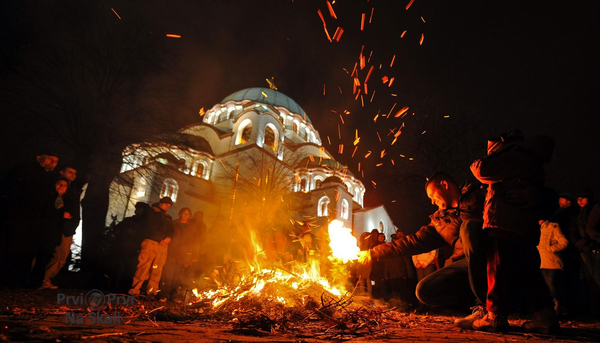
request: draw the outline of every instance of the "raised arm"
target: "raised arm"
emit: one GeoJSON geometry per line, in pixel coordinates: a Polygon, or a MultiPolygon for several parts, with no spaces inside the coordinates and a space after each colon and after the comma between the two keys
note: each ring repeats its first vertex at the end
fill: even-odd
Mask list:
{"type": "Polygon", "coordinates": [[[404,238],[393,242],[381,244],[370,250],[371,258],[375,260],[389,258],[396,255],[416,255],[436,249],[446,244],[446,242],[433,226],[423,226],[420,230],[413,234],[405,236],[404,238]]]}

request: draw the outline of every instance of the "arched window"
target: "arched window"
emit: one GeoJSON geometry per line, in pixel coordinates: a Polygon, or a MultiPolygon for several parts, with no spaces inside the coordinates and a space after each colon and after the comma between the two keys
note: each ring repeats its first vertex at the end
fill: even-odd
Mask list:
{"type": "Polygon", "coordinates": [[[315,188],[320,188],[323,180],[324,179],[320,176],[316,176],[315,179],[315,187],[313,188],[317,189],[315,188]]]}
{"type": "Polygon", "coordinates": [[[307,178],[305,177],[301,177],[300,180],[300,190],[303,192],[308,192],[309,190],[309,183],[307,178]]]}
{"type": "Polygon", "coordinates": [[[384,228],[385,229],[383,221],[380,221],[379,226],[379,232],[383,233],[385,232],[384,228]]]}
{"type": "Polygon", "coordinates": [[[242,122],[238,128],[237,136],[236,141],[236,145],[243,144],[244,144],[251,138],[252,132],[252,121],[249,119],[247,119],[242,122]]]}
{"type": "Polygon", "coordinates": [[[327,196],[323,196],[319,201],[318,203],[317,216],[320,217],[324,217],[328,215],[328,206],[330,202],[330,200],[327,196]]]}
{"type": "Polygon", "coordinates": [[[174,201],[176,201],[178,190],[178,183],[173,179],[169,178],[164,180],[162,185],[161,188],[160,197],[169,197],[174,201]]]}
{"type": "Polygon", "coordinates": [[[351,193],[352,187],[351,183],[347,181],[346,183],[345,181],[345,184],[347,187],[349,193],[351,193]]]}
{"type": "Polygon", "coordinates": [[[275,151],[277,151],[277,140],[278,134],[272,124],[268,124],[265,128],[264,137],[264,145],[262,146],[266,146],[270,148],[275,151]]]}
{"type": "Polygon", "coordinates": [[[247,142],[251,137],[252,129],[252,125],[250,124],[244,127],[242,132],[241,135],[241,142],[239,143],[243,144],[247,142]]]}
{"type": "Polygon", "coordinates": [[[299,132],[299,126],[297,121],[293,121],[293,131],[297,133],[299,132]]]}
{"type": "Polygon", "coordinates": [[[360,195],[360,191],[358,187],[356,187],[354,191],[354,198],[356,202],[359,202],[360,195]]]}
{"type": "Polygon", "coordinates": [[[345,199],[342,200],[341,212],[341,216],[342,218],[347,220],[349,217],[349,204],[347,200],[345,199]]]}
{"type": "Polygon", "coordinates": [[[225,110],[224,108],[220,110],[216,113],[219,113],[219,120],[217,121],[221,122],[227,119],[228,119],[229,115],[229,110],[228,112],[226,108],[225,110]]]}
{"type": "Polygon", "coordinates": [[[197,161],[194,166],[193,170],[192,171],[192,175],[198,177],[208,179],[205,176],[207,172],[207,163],[204,161],[197,161]]]}

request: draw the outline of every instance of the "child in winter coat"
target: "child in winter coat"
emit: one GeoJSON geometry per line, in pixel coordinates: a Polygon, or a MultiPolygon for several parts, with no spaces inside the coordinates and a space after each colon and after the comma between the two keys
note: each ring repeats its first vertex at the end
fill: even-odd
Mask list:
{"type": "Polygon", "coordinates": [[[545,220],[540,220],[541,230],[540,241],[537,247],[540,254],[541,262],[540,269],[550,291],[550,295],[554,298],[555,308],[557,312],[561,311],[561,295],[559,287],[562,276],[563,262],[559,252],[567,248],[568,241],[562,233],[558,224],[545,220]]]}

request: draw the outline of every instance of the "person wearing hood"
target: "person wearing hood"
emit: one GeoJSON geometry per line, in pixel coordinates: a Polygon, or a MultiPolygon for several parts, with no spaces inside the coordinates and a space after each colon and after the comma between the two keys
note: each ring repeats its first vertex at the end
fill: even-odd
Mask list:
{"type": "Polygon", "coordinates": [[[525,209],[510,203],[506,193],[532,186],[542,191],[545,180],[544,164],[550,161],[555,143],[553,139],[547,136],[539,136],[525,141],[520,131],[516,130],[488,140],[487,156],[474,161],[470,168],[474,176],[481,182],[488,185],[483,216],[484,218],[483,230],[487,232],[487,268],[488,290],[486,303],[487,313],[485,317],[474,322],[473,328],[481,331],[506,332],[509,328],[507,317],[511,308],[511,299],[515,298],[514,291],[520,292],[534,311],[533,320],[525,322],[522,327],[527,331],[548,333],[557,330],[559,326],[552,300],[540,270],[540,257],[536,247],[540,241],[539,211],[535,208],[525,209]]]}
{"type": "Polygon", "coordinates": [[[147,286],[147,295],[155,297],[158,293],[163,268],[166,262],[168,250],[168,246],[173,236],[174,231],[172,218],[165,212],[174,204],[170,197],[162,197],[158,203],[153,205],[146,219],[146,227],[145,238],[141,244],[141,250],[138,259],[138,263],[133,281],[132,286],[128,293],[131,295],[139,295],[143,282],[149,279],[147,286]]]}

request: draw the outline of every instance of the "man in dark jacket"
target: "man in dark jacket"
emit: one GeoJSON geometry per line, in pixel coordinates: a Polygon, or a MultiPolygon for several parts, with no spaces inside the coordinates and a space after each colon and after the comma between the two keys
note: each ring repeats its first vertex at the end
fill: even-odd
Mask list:
{"type": "Polygon", "coordinates": [[[0,267],[3,281],[8,285],[26,286],[33,261],[43,242],[43,233],[48,221],[49,214],[54,211],[54,183],[50,174],[58,162],[56,154],[49,152],[44,152],[36,157],[36,162],[17,165],[8,171],[0,186],[1,210],[4,211],[2,233],[4,246],[0,248],[0,263],[4,265],[0,267]]]}
{"type": "Polygon", "coordinates": [[[570,237],[579,251],[585,276],[590,286],[589,295],[590,301],[596,302],[590,305],[591,312],[596,312],[598,307],[597,299],[600,294],[600,205],[594,202],[594,196],[592,192],[588,190],[584,190],[577,195],[577,202],[580,208],[580,211],[576,221],[573,226],[570,233],[570,237]]]}
{"type": "Polygon", "coordinates": [[[523,323],[523,328],[529,331],[549,332],[558,329],[558,323],[549,292],[540,271],[540,257],[536,247],[540,239],[539,210],[521,208],[509,202],[507,192],[524,188],[524,182],[543,190],[545,179],[544,164],[550,161],[554,147],[554,139],[543,135],[525,141],[519,130],[488,140],[488,155],[475,161],[471,166],[472,173],[480,181],[488,186],[485,204],[483,229],[487,232],[487,269],[488,291],[486,303],[487,313],[485,317],[472,323],[474,329],[485,331],[505,331],[510,328],[506,317],[513,308],[512,299],[515,299],[515,293],[519,293],[534,311],[534,320],[523,323]]]}
{"type": "Polygon", "coordinates": [[[114,242],[111,248],[110,259],[112,263],[110,268],[114,275],[112,282],[113,286],[125,292],[130,288],[133,277],[135,273],[142,241],[145,239],[146,218],[152,209],[150,205],[138,201],[135,205],[135,211],[133,216],[124,218],[121,222],[116,225],[113,230],[114,242]]]}
{"type": "Polygon", "coordinates": [[[60,224],[62,233],[62,239],[60,245],[56,246],[54,253],[47,266],[43,283],[42,288],[56,289],[57,287],[51,281],[60,271],[64,266],[69,255],[71,246],[73,241],[73,237],[80,221],[80,202],[81,190],[74,184],[77,174],[76,169],[70,165],[66,165],[59,172],[61,176],[66,179],[68,183],[68,187],[67,191],[63,197],[64,201],[64,216],[61,220],[60,224]]]}
{"type": "Polygon", "coordinates": [[[590,249],[591,261],[590,266],[592,267],[591,272],[592,276],[597,286],[600,290],[600,204],[596,203],[592,208],[589,215],[585,231],[588,236],[593,243],[590,249]]]}
{"type": "Polygon", "coordinates": [[[147,229],[145,238],[141,245],[141,250],[139,255],[137,268],[129,294],[134,295],[140,294],[140,289],[145,280],[149,279],[146,293],[150,296],[156,296],[159,290],[159,285],[163,268],[166,262],[169,244],[173,235],[173,225],[172,218],[165,212],[172,206],[173,202],[170,197],[162,197],[158,204],[153,205],[147,217],[147,229]]]}
{"type": "MultiPolygon", "coordinates": [[[[360,252],[359,262],[368,263],[372,260],[384,259],[399,255],[416,255],[446,246],[452,246],[451,263],[421,280],[417,286],[416,293],[418,299],[426,305],[446,307],[460,306],[472,301],[473,293],[481,301],[485,300],[486,290],[485,267],[485,251],[483,251],[482,220],[484,191],[479,184],[466,183],[459,187],[452,177],[445,173],[440,172],[432,176],[426,184],[427,195],[439,209],[430,216],[431,222],[415,233],[390,243],[381,244],[372,249],[360,252]]],[[[480,306],[471,316],[457,321],[456,326],[469,326],[475,320],[484,316],[483,310],[480,306]]]]}
{"type": "Polygon", "coordinates": [[[558,290],[561,298],[565,300],[564,304],[556,305],[557,314],[561,315],[572,314],[576,314],[582,310],[584,302],[580,290],[583,287],[580,280],[580,258],[579,253],[570,237],[570,231],[572,226],[576,224],[579,208],[575,202],[575,197],[568,193],[560,193],[558,202],[559,207],[549,221],[558,224],[562,234],[569,239],[569,243],[566,249],[560,252],[564,265],[564,271],[563,276],[559,282],[560,286],[558,290]]]}

